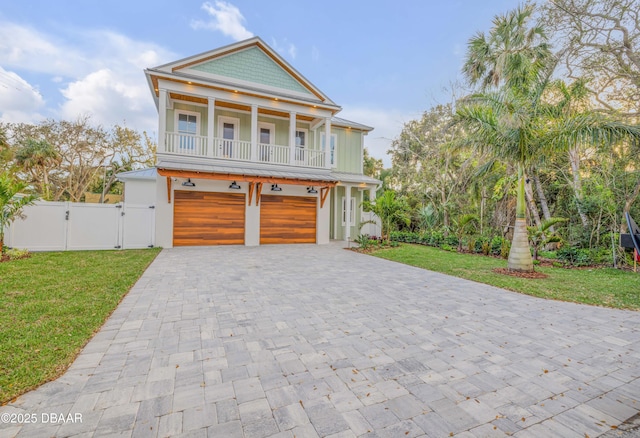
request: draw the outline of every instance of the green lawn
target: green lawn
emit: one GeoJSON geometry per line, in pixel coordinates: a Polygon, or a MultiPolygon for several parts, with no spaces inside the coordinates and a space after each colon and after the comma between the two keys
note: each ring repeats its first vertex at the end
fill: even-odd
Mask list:
{"type": "Polygon", "coordinates": [[[513,277],[492,272],[493,268],[506,268],[507,264],[506,260],[483,256],[457,253],[425,246],[404,244],[398,247],[376,251],[373,255],[382,258],[491,285],[510,290],[538,297],[624,309],[640,310],[640,273],[627,272],[609,268],[571,269],[544,267],[536,267],[536,271],[549,275],[544,279],[529,279],[513,277]]]}
{"type": "Polygon", "coordinates": [[[159,247],[149,250],[95,251],[34,253],[31,258],[0,263],[0,404],[5,403],[13,398],[58,376],[71,364],[81,349],[98,330],[132,286],[159,252],[159,247]]]}

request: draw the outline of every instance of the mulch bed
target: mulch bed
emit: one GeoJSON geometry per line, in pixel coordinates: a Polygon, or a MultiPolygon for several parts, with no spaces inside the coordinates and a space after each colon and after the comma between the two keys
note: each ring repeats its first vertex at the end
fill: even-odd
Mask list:
{"type": "Polygon", "coordinates": [[[524,272],[516,271],[505,268],[496,268],[491,271],[499,274],[522,278],[533,279],[541,279],[548,278],[548,275],[543,273],[534,271],[532,272],[524,272]]]}
{"type": "Polygon", "coordinates": [[[12,259],[9,255],[5,254],[5,255],[0,256],[0,263],[4,262],[8,262],[13,260],[17,260],[31,257],[31,254],[26,254],[22,256],[18,257],[13,257],[12,259]]]}

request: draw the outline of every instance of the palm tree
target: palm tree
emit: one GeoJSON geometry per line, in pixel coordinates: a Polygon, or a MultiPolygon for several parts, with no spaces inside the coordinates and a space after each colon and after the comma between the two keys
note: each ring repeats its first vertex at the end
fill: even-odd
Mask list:
{"type": "Polygon", "coordinates": [[[547,98],[551,75],[557,62],[551,55],[542,29],[537,27],[528,28],[527,24],[533,9],[529,5],[494,19],[494,25],[488,38],[481,34],[470,40],[464,71],[470,81],[475,84],[481,83],[483,92],[466,98],[456,112],[457,120],[466,124],[469,130],[469,140],[480,152],[488,152],[496,158],[513,163],[518,167],[516,218],[512,243],[508,261],[508,268],[516,271],[533,271],[533,264],[528,242],[525,212],[525,182],[524,169],[558,151],[580,143],[596,145],[611,144],[626,138],[640,139],[640,128],[615,121],[602,114],[591,111],[558,111],[558,102],[549,102],[547,98]]]}
{"type": "Polygon", "coordinates": [[[487,36],[481,31],[469,40],[467,54],[463,68],[463,72],[472,85],[480,85],[483,90],[503,86],[520,88],[529,86],[532,76],[542,71],[552,56],[544,29],[540,26],[527,27],[535,8],[531,5],[525,5],[502,15],[496,16],[493,21],[494,25],[487,36]]]}
{"type": "Polygon", "coordinates": [[[381,226],[382,238],[388,241],[390,233],[399,223],[410,224],[410,218],[408,212],[408,206],[403,198],[396,198],[396,192],[387,190],[373,202],[369,201],[365,201],[363,205],[366,211],[371,211],[379,217],[381,221],[381,226]]]}
{"type": "Polygon", "coordinates": [[[50,200],[49,169],[60,163],[60,156],[56,149],[49,144],[46,140],[36,140],[29,137],[24,144],[16,151],[15,158],[17,164],[33,174],[36,181],[38,181],[38,174],[42,174],[42,179],[40,182],[43,199],[50,200]]]}
{"type": "Polygon", "coordinates": [[[533,227],[528,227],[529,239],[533,248],[533,256],[534,260],[538,260],[539,249],[551,243],[556,243],[562,241],[561,237],[554,232],[553,225],[565,222],[569,219],[556,217],[552,217],[541,222],[540,225],[533,227]]]}
{"type": "Polygon", "coordinates": [[[26,206],[32,204],[36,198],[34,195],[20,195],[20,192],[24,190],[26,186],[23,182],[16,180],[8,171],[0,173],[0,254],[4,255],[4,238],[5,228],[13,222],[17,218],[22,217],[22,209],[26,206]]]}

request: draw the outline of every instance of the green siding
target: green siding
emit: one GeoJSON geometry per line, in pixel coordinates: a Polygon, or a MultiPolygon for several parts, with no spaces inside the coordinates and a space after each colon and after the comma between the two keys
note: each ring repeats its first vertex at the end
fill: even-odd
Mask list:
{"type": "Polygon", "coordinates": [[[312,95],[311,93],[260,49],[256,47],[252,47],[242,51],[237,52],[191,67],[194,70],[237,79],[312,95]]]}
{"type": "MultiPolygon", "coordinates": [[[[330,213],[330,235],[337,240],[344,240],[344,227],[342,224],[342,198],[345,197],[346,187],[338,186],[332,190],[332,194],[330,213]],[[335,229],[335,219],[337,216],[337,229],[335,229]],[[337,196],[337,210],[336,207],[336,202],[333,195],[337,196]]],[[[361,212],[361,207],[363,192],[353,187],[351,189],[351,195],[355,200],[355,222],[351,226],[350,236],[352,241],[360,234],[360,222],[362,221],[361,212]]]]}
{"type": "MultiPolygon", "coordinates": [[[[337,146],[337,165],[334,170],[345,172],[361,174],[363,170],[361,158],[361,141],[363,133],[356,130],[349,130],[341,128],[332,128],[332,134],[336,134],[337,146]]],[[[316,133],[313,139],[317,142],[319,149],[322,145],[322,134],[324,131],[321,126],[316,133]]]]}
{"type": "Polygon", "coordinates": [[[362,173],[362,164],[360,160],[360,154],[362,133],[358,131],[339,128],[333,131],[338,134],[338,158],[336,170],[345,172],[356,173],[362,173]]]}

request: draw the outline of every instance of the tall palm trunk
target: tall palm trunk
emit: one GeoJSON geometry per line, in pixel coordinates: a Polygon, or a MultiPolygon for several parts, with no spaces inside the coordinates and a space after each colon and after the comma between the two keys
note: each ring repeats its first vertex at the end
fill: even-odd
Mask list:
{"type": "Polygon", "coordinates": [[[533,190],[531,184],[527,183],[527,179],[525,174],[525,192],[527,203],[527,205],[537,227],[541,226],[541,221],[539,211],[534,197],[533,190]]]}
{"type": "Polygon", "coordinates": [[[577,145],[570,148],[568,152],[572,172],[573,182],[572,187],[574,191],[574,195],[576,200],[578,213],[580,217],[582,224],[585,229],[589,227],[589,220],[583,208],[582,203],[583,198],[582,193],[581,179],[579,166],[580,166],[579,147],[577,145]]]}
{"type": "MultiPolygon", "coordinates": [[[[538,174],[534,170],[532,177],[535,184],[536,190],[543,214],[544,220],[550,220],[551,216],[546,197],[540,180],[538,174]]],[[[553,227],[550,227],[550,230],[553,231],[553,227]]]]}
{"type": "Polygon", "coordinates": [[[518,180],[517,195],[516,218],[513,237],[508,259],[508,269],[516,271],[533,272],[533,262],[529,246],[525,214],[526,207],[525,202],[525,179],[522,165],[518,165],[518,180]]]}
{"type": "Polygon", "coordinates": [[[48,170],[47,168],[43,166],[43,196],[45,200],[49,201],[51,200],[50,195],[50,191],[48,174],[48,170]]]}

